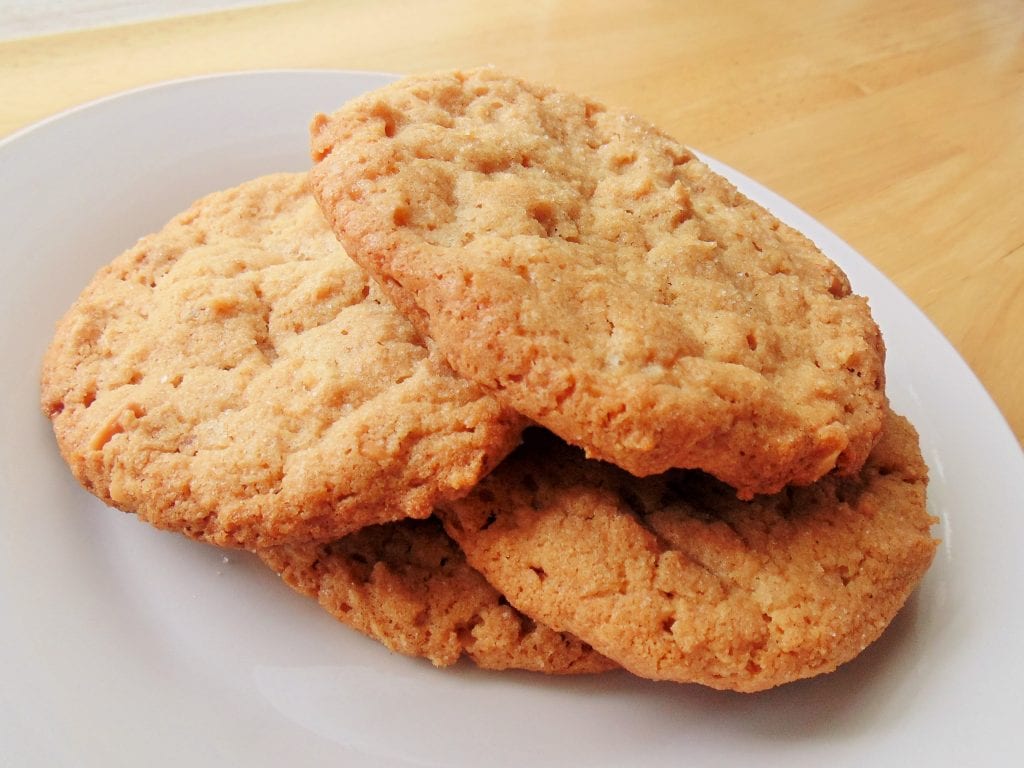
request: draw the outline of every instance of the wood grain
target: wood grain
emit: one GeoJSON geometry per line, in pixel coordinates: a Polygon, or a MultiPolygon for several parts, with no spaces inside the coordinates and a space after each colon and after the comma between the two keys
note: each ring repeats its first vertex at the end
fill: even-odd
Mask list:
{"type": "Polygon", "coordinates": [[[523,3],[346,1],[297,2],[0,43],[0,136],[83,101],[144,84],[202,73],[268,68],[321,67],[409,72],[490,63],[637,111],[679,138],[764,182],[836,231],[911,297],[960,351],[1002,409],[1019,440],[1024,437],[1024,183],[1024,4],[1017,0],[877,0],[785,3],[647,0],[576,0],[523,3]]]}

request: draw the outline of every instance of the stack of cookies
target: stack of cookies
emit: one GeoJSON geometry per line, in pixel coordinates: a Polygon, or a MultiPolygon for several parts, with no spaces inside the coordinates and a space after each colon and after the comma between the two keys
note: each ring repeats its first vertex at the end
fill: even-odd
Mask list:
{"type": "Polygon", "coordinates": [[[80,483],[102,500],[154,524],[216,545],[248,549],[343,622],[399,651],[448,666],[465,654],[482,667],[566,674],[621,668],[645,677],[749,692],[833,670],[878,638],[919,582],[936,552],[925,502],[927,472],[913,427],[886,405],[883,342],[865,301],[815,245],[749,200],[677,142],[637,117],[488,69],[408,78],[313,119],[311,173],[267,176],[204,198],[99,272],[61,322],[42,368],[42,407],[53,423],[60,450],[80,483]]]}

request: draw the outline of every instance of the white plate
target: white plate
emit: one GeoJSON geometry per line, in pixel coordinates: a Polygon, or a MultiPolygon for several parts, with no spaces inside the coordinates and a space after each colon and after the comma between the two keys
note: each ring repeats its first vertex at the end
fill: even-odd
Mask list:
{"type": "Polygon", "coordinates": [[[77,486],[62,463],[37,404],[38,365],[54,324],[97,268],[201,195],[270,171],[307,168],[306,127],[310,116],[389,79],[373,73],[287,71],[215,76],[142,89],[67,112],[0,143],[0,305],[2,309],[0,468],[0,765],[310,765],[315,758],[336,765],[724,765],[739,763],[794,766],[915,764],[946,765],[1010,763],[1024,755],[1024,615],[1021,602],[1024,531],[1024,454],[975,376],[923,315],[874,268],[821,225],[779,197],[727,168],[719,167],[753,197],[815,239],[849,273],[856,290],[869,296],[888,343],[890,399],[919,427],[933,476],[930,499],[944,544],[922,587],[880,641],[835,674],[755,695],[723,694],[693,686],[647,683],[620,673],[569,681],[520,673],[490,674],[465,666],[445,671],[391,653],[334,622],[311,601],[299,598],[249,556],[200,545],[105,508],[77,486]]]}

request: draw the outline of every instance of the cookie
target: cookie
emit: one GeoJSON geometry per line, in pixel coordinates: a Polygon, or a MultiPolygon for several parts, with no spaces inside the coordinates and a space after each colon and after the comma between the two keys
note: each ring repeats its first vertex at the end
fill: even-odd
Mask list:
{"type": "Polygon", "coordinates": [[[611,669],[615,665],[572,636],[549,629],[514,610],[482,576],[467,565],[461,552],[445,533],[436,519],[403,521],[368,527],[332,543],[317,546],[295,545],[259,551],[260,556],[295,590],[317,599],[323,608],[342,622],[379,641],[396,653],[427,658],[437,666],[450,666],[464,654],[481,667],[491,669],[522,669],[553,674],[593,673],[611,669]]]}
{"type": "Polygon", "coordinates": [[[678,470],[641,480],[607,464],[590,461],[548,433],[535,434],[467,497],[445,507],[445,526],[474,566],[518,609],[557,630],[570,632],[638,676],[753,692],[833,670],[873,643],[897,613],[932,562],[937,543],[929,533],[934,520],[925,509],[927,474],[913,427],[902,417],[888,414],[882,438],[857,477],[842,478],[832,475],[814,484],[743,503],[729,488],[701,473],[678,470]]]}
{"type": "Polygon", "coordinates": [[[421,344],[412,327],[346,255],[324,221],[301,173],[267,176],[204,198],[100,270],[59,324],[42,366],[42,410],[51,418],[60,450],[78,480],[100,499],[156,525],[224,546],[270,546],[299,541],[330,541],[371,523],[428,516],[438,502],[464,493],[518,443],[522,419],[474,385],[454,375],[440,356],[421,344]]]}
{"type": "Polygon", "coordinates": [[[834,468],[847,475],[860,469],[880,431],[884,406],[882,340],[864,299],[851,293],[847,277],[813,243],[749,200],[677,142],[633,115],[608,110],[595,102],[484,69],[407,78],[315,118],[311,130],[314,194],[349,254],[380,281],[385,291],[422,334],[433,339],[456,371],[588,453],[642,476],[677,467],[702,468],[735,487],[742,498],[779,490],[788,483],[810,483],[834,468]]]}

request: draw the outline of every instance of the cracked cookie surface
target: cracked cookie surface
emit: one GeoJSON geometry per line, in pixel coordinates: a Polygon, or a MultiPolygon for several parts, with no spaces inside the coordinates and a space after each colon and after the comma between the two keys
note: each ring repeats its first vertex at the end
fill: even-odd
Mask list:
{"type": "Polygon", "coordinates": [[[41,401],[44,413],[51,418],[61,452],[79,481],[100,499],[156,525],[225,546],[269,546],[292,541],[329,541],[370,523],[429,515],[437,502],[464,493],[517,443],[522,420],[476,386],[454,375],[339,246],[310,194],[305,173],[267,176],[206,197],[100,270],[59,324],[43,364],[41,401]]]}
{"type": "Polygon", "coordinates": [[[735,487],[744,498],[815,480],[832,469],[856,473],[878,437],[885,403],[882,340],[864,299],[852,294],[846,276],[807,239],[752,202],[677,142],[633,115],[611,111],[592,101],[485,69],[412,77],[357,99],[312,123],[313,189],[347,252],[373,275],[424,336],[434,339],[456,371],[487,388],[516,409],[596,457],[643,476],[675,467],[702,468],[735,487]]]}
{"type": "Polygon", "coordinates": [[[873,642],[896,615],[932,561],[936,547],[925,502],[927,474],[913,427],[903,418],[889,414],[882,437],[858,476],[846,478],[830,476],[815,484],[742,503],[722,484],[700,473],[679,471],[642,479],[589,459],[547,433],[528,432],[524,445],[466,497],[449,505],[442,514],[446,526],[469,560],[515,607],[556,629],[571,632],[636,675],[750,692],[834,670],[873,642]]]}
{"type": "Polygon", "coordinates": [[[428,658],[435,666],[449,666],[465,655],[483,669],[519,669],[554,674],[578,674],[604,671],[617,666],[568,633],[558,633],[516,611],[484,578],[467,564],[463,555],[434,518],[370,526],[334,542],[322,545],[294,545],[258,551],[260,556],[295,590],[316,599],[336,619],[379,641],[397,653],[428,658]]]}

